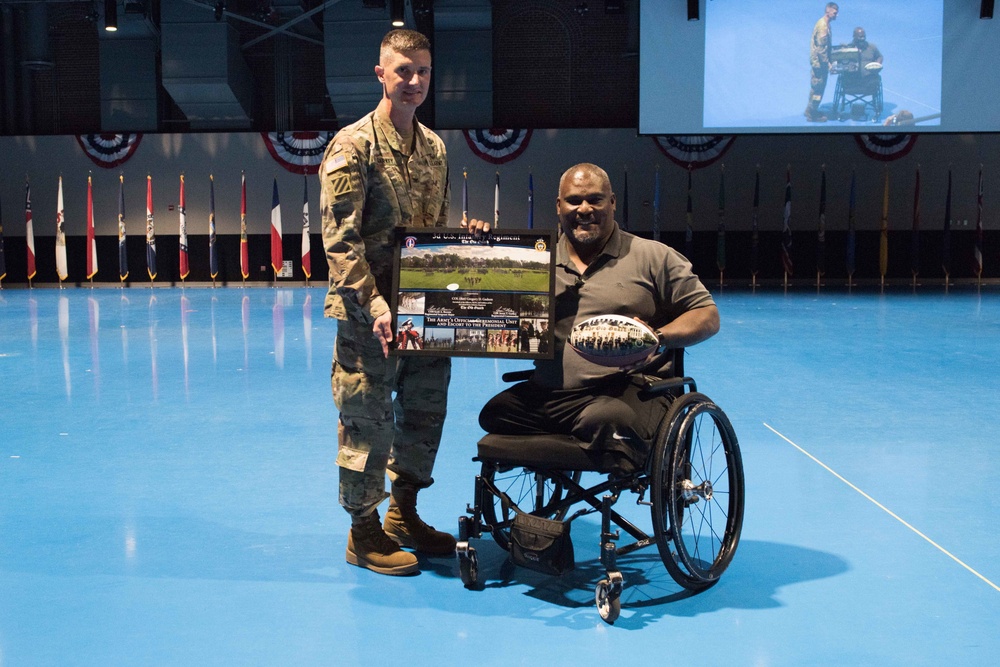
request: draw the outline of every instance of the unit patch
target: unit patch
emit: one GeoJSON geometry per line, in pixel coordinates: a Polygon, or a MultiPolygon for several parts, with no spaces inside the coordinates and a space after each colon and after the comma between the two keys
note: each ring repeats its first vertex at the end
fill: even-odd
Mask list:
{"type": "Polygon", "coordinates": [[[332,196],[337,197],[344,195],[351,192],[351,180],[350,175],[346,172],[335,174],[330,181],[330,192],[332,196]]]}

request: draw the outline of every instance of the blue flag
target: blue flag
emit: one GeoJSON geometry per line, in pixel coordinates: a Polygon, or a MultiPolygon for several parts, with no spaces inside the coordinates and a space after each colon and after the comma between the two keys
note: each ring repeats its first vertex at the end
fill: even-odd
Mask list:
{"type": "Polygon", "coordinates": [[[920,213],[920,170],[918,165],[916,170],[914,196],[913,215],[911,234],[911,272],[915,280],[919,272],[920,261],[919,260],[919,239],[920,213]]]}
{"type": "Polygon", "coordinates": [[[533,178],[531,173],[529,171],[528,186],[528,229],[533,229],[533,178]]]}

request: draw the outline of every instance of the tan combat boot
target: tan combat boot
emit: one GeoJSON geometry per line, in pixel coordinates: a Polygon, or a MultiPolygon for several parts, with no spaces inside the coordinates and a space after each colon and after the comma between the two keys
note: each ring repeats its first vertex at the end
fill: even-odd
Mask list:
{"type": "Polygon", "coordinates": [[[383,526],[386,534],[398,544],[431,555],[449,555],[455,553],[456,539],[450,534],[436,530],[421,520],[416,511],[416,489],[399,489],[393,487],[390,499],[390,503],[383,526]]]}
{"type": "Polygon", "coordinates": [[[377,510],[364,517],[354,519],[347,542],[346,559],[348,563],[371,570],[377,573],[391,575],[408,575],[419,571],[418,559],[413,554],[402,550],[397,543],[388,537],[382,529],[377,510]]]}

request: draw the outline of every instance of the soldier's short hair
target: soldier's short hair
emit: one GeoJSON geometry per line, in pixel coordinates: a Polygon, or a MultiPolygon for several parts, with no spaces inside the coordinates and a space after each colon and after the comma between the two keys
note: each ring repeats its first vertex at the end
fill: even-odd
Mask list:
{"type": "Polygon", "coordinates": [[[826,6],[827,9],[832,8],[837,9],[839,12],[839,5],[835,2],[828,2],[826,6]]]}
{"type": "Polygon", "coordinates": [[[394,53],[406,53],[416,51],[430,51],[431,47],[430,43],[427,37],[421,33],[413,30],[405,29],[397,29],[389,32],[385,35],[381,43],[380,50],[380,62],[388,59],[394,53]]]}

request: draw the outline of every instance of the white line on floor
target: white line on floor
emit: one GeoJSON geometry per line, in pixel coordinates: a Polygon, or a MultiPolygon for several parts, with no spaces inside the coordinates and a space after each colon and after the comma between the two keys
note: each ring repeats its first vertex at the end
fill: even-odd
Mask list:
{"type": "Polygon", "coordinates": [[[763,422],[764,426],[794,447],[855,491],[871,502],[912,531],[958,564],[1000,593],[1000,587],[961,560],[876,500],[797,444],[768,424],[763,422]]]}

